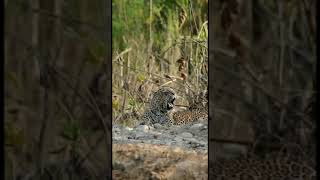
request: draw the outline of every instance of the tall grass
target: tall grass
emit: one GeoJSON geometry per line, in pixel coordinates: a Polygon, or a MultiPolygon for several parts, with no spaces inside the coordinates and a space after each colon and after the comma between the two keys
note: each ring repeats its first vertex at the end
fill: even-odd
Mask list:
{"type": "Polygon", "coordinates": [[[185,105],[189,103],[185,95],[196,94],[207,89],[207,41],[208,33],[206,16],[207,12],[207,1],[186,1],[182,0],[178,1],[124,1],[113,1],[113,57],[112,61],[113,69],[113,120],[117,121],[120,119],[138,119],[139,116],[146,107],[152,92],[156,90],[159,86],[166,85],[173,87],[181,97],[178,100],[178,104],[185,105]]]}

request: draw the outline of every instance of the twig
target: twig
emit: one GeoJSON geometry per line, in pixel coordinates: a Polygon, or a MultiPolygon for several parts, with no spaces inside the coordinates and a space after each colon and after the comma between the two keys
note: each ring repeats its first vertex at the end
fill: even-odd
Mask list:
{"type": "Polygon", "coordinates": [[[126,49],[119,54],[117,56],[112,59],[112,61],[116,61],[117,60],[125,54],[131,51],[132,49],[133,48],[128,48],[126,49]]]}

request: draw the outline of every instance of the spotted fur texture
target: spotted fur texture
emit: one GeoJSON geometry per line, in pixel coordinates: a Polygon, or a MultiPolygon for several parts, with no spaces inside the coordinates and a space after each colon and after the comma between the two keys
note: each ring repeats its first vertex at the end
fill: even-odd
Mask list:
{"type": "Polygon", "coordinates": [[[151,125],[158,123],[160,124],[169,126],[174,125],[182,125],[193,122],[201,120],[207,120],[208,118],[208,114],[206,109],[200,110],[202,109],[195,109],[184,111],[180,111],[172,113],[171,110],[173,109],[175,98],[176,100],[176,95],[173,89],[167,87],[163,87],[154,93],[152,98],[150,102],[150,106],[148,110],[144,113],[142,120],[142,124],[146,124],[151,125]]]}
{"type": "Polygon", "coordinates": [[[305,161],[297,161],[287,158],[281,157],[266,159],[252,158],[254,157],[246,158],[243,157],[238,159],[219,161],[216,162],[211,165],[210,174],[211,178],[217,180],[316,180],[316,170],[305,161]]]}
{"type": "Polygon", "coordinates": [[[208,112],[204,110],[200,109],[192,109],[194,110],[182,111],[174,112],[172,116],[171,122],[169,122],[173,125],[183,125],[194,122],[199,121],[204,121],[208,119],[208,112]]]}
{"type": "Polygon", "coordinates": [[[161,87],[159,90],[154,93],[150,102],[150,106],[149,108],[144,114],[142,118],[142,123],[145,124],[152,125],[157,123],[162,124],[168,124],[168,122],[170,122],[169,112],[173,109],[174,105],[174,100],[175,102],[176,96],[174,90],[168,87],[161,87]]]}

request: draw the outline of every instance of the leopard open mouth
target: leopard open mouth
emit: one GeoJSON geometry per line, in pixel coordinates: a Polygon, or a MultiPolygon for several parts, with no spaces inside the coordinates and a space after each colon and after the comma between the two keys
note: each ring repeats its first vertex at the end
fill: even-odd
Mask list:
{"type": "Polygon", "coordinates": [[[167,110],[169,110],[173,109],[174,105],[175,97],[173,97],[172,100],[167,103],[167,110]]]}

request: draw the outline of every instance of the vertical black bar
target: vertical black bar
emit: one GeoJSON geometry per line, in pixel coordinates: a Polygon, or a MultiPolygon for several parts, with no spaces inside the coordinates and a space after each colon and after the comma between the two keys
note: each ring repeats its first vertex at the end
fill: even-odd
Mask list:
{"type": "Polygon", "coordinates": [[[106,2],[105,6],[106,10],[104,14],[105,18],[106,30],[103,37],[107,48],[107,56],[105,60],[105,71],[107,79],[106,82],[109,86],[105,91],[106,91],[106,97],[105,95],[106,103],[106,113],[105,120],[107,127],[108,131],[106,135],[106,144],[106,148],[108,155],[107,154],[106,175],[106,179],[112,179],[112,127],[112,94],[112,0],[107,0],[104,2],[106,2]]]}
{"type": "MultiPolygon", "coordinates": [[[[209,58],[209,147],[209,180],[214,175],[220,176],[222,171],[227,172],[228,167],[221,167],[225,169],[218,173],[212,174],[214,161],[220,153],[213,154],[217,149],[221,150],[216,142],[224,144],[238,144],[247,148],[246,153],[253,153],[261,163],[267,164],[265,160],[281,158],[272,154],[283,150],[284,144],[298,144],[308,156],[298,157],[302,154],[293,153],[295,149],[290,147],[286,155],[291,157],[287,160],[294,162],[300,157],[311,169],[315,168],[312,163],[308,164],[310,159],[314,160],[313,146],[315,142],[310,141],[318,131],[304,132],[304,140],[301,132],[308,128],[301,126],[309,120],[312,127],[315,121],[314,116],[306,118],[307,114],[305,104],[311,104],[304,95],[314,91],[312,98],[318,95],[319,83],[315,82],[313,70],[315,65],[320,65],[314,58],[314,45],[306,40],[305,34],[311,34],[311,40],[318,40],[318,35],[313,39],[313,21],[305,22],[307,18],[313,18],[313,9],[315,1],[301,1],[294,4],[301,15],[297,19],[286,15],[295,11],[287,11],[288,2],[272,1],[273,6],[263,1],[229,1],[210,1],[208,17],[209,21],[209,36],[208,40],[209,58]],[[251,125],[248,129],[253,131],[249,138],[239,138],[245,131],[238,132],[239,136],[218,138],[215,130],[224,128],[230,124],[223,121],[221,126],[220,109],[224,109],[241,121],[250,120],[245,125],[251,125]],[[302,95],[297,98],[292,92],[298,88],[302,95]],[[281,103],[280,111],[275,107],[274,103],[281,103]],[[310,5],[303,12],[303,3],[310,5]],[[270,68],[266,71],[267,63],[271,63],[270,68]],[[301,65],[300,70],[296,69],[297,64],[301,65]],[[303,55],[298,52],[304,51],[307,55],[303,55]],[[307,84],[313,84],[311,89],[307,84]],[[270,11],[275,15],[271,17],[270,11]],[[289,26],[292,20],[293,26],[289,26]],[[308,42],[306,46],[301,44],[308,42]],[[279,143],[277,138],[282,139],[279,143]],[[239,106],[234,106],[235,102],[239,106]],[[308,146],[312,144],[312,149],[308,146]],[[302,27],[307,25],[311,27],[302,27]],[[228,99],[223,101],[219,99],[228,99]],[[214,142],[216,146],[212,147],[214,142]]],[[[275,167],[288,168],[285,163],[281,164],[269,164],[275,167]]],[[[239,153],[236,157],[240,159],[253,158],[239,153]]],[[[236,161],[225,151],[231,164],[236,161]]],[[[247,172],[243,169],[238,169],[243,175],[247,172]]],[[[265,168],[261,168],[257,171],[264,172],[265,168]]],[[[304,171],[297,171],[301,176],[304,171]]],[[[320,155],[316,154],[318,161],[320,155]]]]}
{"type": "MultiPolygon", "coordinates": [[[[319,28],[319,4],[317,0],[316,3],[316,43],[316,51],[317,49],[316,56],[317,61],[316,66],[316,71],[314,79],[315,79],[315,89],[317,93],[316,96],[316,102],[313,108],[315,109],[320,106],[319,101],[319,89],[320,85],[319,80],[319,64],[319,41],[320,41],[318,32],[319,28]]],[[[316,142],[316,167],[317,177],[319,177],[320,157],[318,152],[320,151],[319,142],[316,142]]],[[[317,113],[315,113],[316,125],[316,133],[315,133],[317,137],[316,139],[319,139],[320,137],[320,133],[319,128],[320,124],[319,121],[320,117],[319,113],[320,111],[317,111],[317,113]]]]}
{"type": "MultiPolygon", "coordinates": [[[[0,154],[1,152],[0,158],[0,160],[3,164],[2,168],[3,167],[0,171],[0,172],[2,175],[2,179],[5,179],[5,161],[4,154],[5,156],[4,145],[4,135],[5,137],[4,128],[4,109],[5,105],[4,98],[4,76],[5,78],[4,71],[4,60],[1,63],[1,68],[3,73],[0,75],[3,75],[1,79],[1,98],[3,107],[1,110],[1,116],[3,120],[0,123],[0,132],[2,133],[0,139],[0,143],[4,146],[0,148],[0,154]],[[3,129],[3,133],[2,131],[3,129]],[[2,170],[2,174],[1,172],[2,170]]],[[[4,53],[5,53],[6,44],[4,36],[4,26],[1,28],[1,42],[3,42],[3,47],[1,50],[2,59],[5,59],[5,57],[6,57],[4,53]]],[[[7,3],[7,1],[3,1],[3,3],[1,3],[1,7],[3,18],[2,16],[3,24],[4,25],[5,17],[5,9],[4,7],[7,3]]]]}
{"type": "Polygon", "coordinates": [[[213,115],[214,102],[213,97],[214,99],[214,92],[213,94],[214,88],[213,77],[214,55],[213,51],[214,47],[214,30],[213,26],[214,26],[213,22],[214,10],[214,4],[212,1],[208,1],[208,116],[208,134],[209,132],[208,139],[208,162],[209,160],[208,167],[209,171],[208,176],[210,180],[210,173],[212,168],[213,154],[213,142],[211,141],[213,133],[212,132],[214,124],[213,122],[214,114],[213,115]]]}

